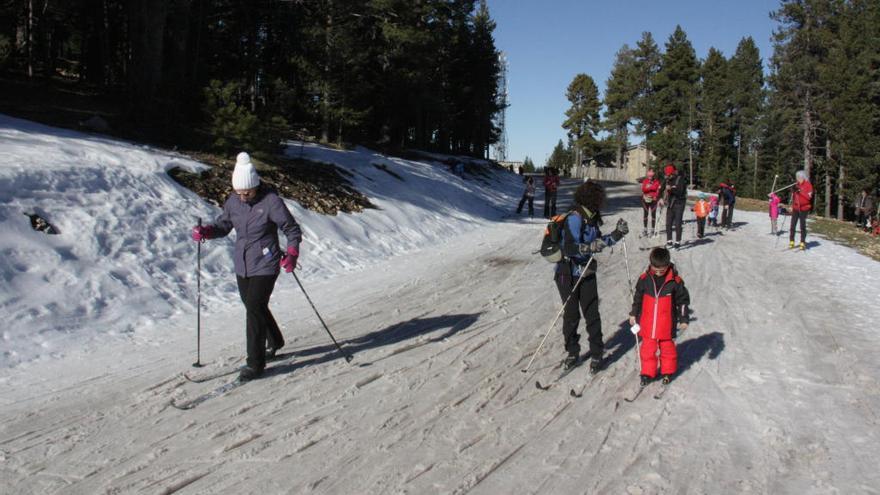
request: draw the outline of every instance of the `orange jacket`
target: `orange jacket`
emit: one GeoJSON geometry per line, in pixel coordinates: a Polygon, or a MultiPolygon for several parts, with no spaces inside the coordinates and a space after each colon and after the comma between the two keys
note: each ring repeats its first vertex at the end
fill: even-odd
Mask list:
{"type": "Polygon", "coordinates": [[[710,206],[708,202],[704,200],[696,200],[693,210],[697,218],[703,218],[707,217],[710,211],[710,206]]]}

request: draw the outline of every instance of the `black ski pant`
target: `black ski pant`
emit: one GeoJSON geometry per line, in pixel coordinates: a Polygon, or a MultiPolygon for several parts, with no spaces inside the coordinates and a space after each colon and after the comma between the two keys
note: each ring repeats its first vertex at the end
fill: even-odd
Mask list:
{"type": "Polygon", "coordinates": [[[581,316],[585,319],[591,358],[602,358],[604,347],[599,308],[599,303],[597,279],[595,273],[584,276],[572,293],[572,286],[578,279],[572,276],[568,263],[563,263],[560,272],[556,273],[555,280],[560,296],[564,303],[571,293],[571,296],[563,311],[563,333],[566,351],[571,355],[580,355],[579,335],[577,331],[581,316]]]}
{"type": "Polygon", "coordinates": [[[706,218],[704,217],[698,217],[696,218],[697,226],[697,237],[699,238],[703,238],[705,233],[706,218]]]}
{"type": "Polygon", "coordinates": [[[550,218],[556,215],[556,211],[557,191],[545,191],[544,212],[544,218],[550,218]]]}
{"type": "Polygon", "coordinates": [[[656,223],[656,216],[657,204],[656,202],[649,204],[642,201],[643,211],[643,221],[644,229],[647,230],[648,226],[648,219],[650,214],[651,226],[652,231],[655,227],[656,223]]]}
{"type": "Polygon", "coordinates": [[[533,205],[534,201],[534,197],[524,194],[519,203],[516,212],[517,214],[521,213],[525,202],[528,201],[528,207],[530,218],[534,213],[534,209],[533,205]]]}
{"type": "Polygon", "coordinates": [[[791,211],[791,221],[789,235],[790,233],[790,241],[793,242],[795,238],[795,232],[796,224],[800,223],[800,242],[805,243],[807,233],[806,228],[806,221],[809,211],[791,211]]]}
{"type": "Polygon", "coordinates": [[[261,372],[265,367],[265,353],[267,342],[270,347],[277,348],[283,347],[284,339],[268,305],[278,274],[261,276],[243,277],[237,276],[238,287],[241,299],[245,306],[246,310],[247,366],[261,372]]]}
{"type": "Polygon", "coordinates": [[[734,206],[732,203],[725,211],[724,225],[728,228],[732,228],[732,221],[734,210],[734,206]]]}
{"type": "Polygon", "coordinates": [[[680,243],[682,235],[682,228],[683,216],[685,208],[685,201],[676,199],[668,205],[666,216],[666,226],[667,242],[672,240],[673,229],[675,229],[675,242],[680,243]]]}

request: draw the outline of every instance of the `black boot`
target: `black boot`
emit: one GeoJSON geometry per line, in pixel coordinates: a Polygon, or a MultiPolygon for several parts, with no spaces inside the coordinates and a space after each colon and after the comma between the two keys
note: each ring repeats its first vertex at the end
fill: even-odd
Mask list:
{"type": "Polygon", "coordinates": [[[672,376],[670,375],[663,375],[662,379],[662,383],[663,385],[667,385],[671,382],[672,376]]]}
{"type": "Polygon", "coordinates": [[[652,378],[646,375],[640,375],[640,387],[644,387],[648,385],[652,379],[652,378]]]}
{"type": "Polygon", "coordinates": [[[591,359],[590,366],[590,373],[593,374],[598,373],[602,368],[602,359],[598,357],[595,357],[591,359]]]}
{"type": "Polygon", "coordinates": [[[576,354],[570,354],[563,360],[563,367],[565,370],[569,370],[575,367],[579,364],[579,356],[576,354]]]}
{"type": "Polygon", "coordinates": [[[244,381],[249,381],[261,377],[263,373],[263,370],[257,370],[249,366],[245,366],[245,367],[241,369],[239,376],[239,380],[244,381]]]}

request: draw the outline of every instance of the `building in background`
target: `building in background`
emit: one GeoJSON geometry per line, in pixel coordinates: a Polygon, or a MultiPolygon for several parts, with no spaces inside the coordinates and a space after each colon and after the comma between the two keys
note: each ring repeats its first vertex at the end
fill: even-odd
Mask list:
{"type": "Polygon", "coordinates": [[[619,164],[612,162],[605,167],[593,160],[580,165],[574,165],[567,170],[567,175],[580,179],[590,178],[604,181],[627,182],[636,182],[641,178],[645,177],[649,165],[654,158],[643,142],[635,145],[628,146],[623,156],[623,163],[619,164]]]}

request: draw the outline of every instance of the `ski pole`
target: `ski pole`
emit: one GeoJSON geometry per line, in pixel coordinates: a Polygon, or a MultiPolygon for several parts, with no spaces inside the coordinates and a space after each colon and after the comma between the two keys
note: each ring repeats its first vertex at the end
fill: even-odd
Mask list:
{"type": "MultiPolygon", "coordinates": [[[[623,243],[623,248],[628,281],[628,286],[630,294],[630,301],[634,300],[634,293],[631,275],[630,268],[628,260],[628,254],[626,241],[625,237],[622,239],[623,243]]],[[[639,357],[638,352],[640,345],[638,334],[633,334],[636,341],[636,357],[637,369],[640,370],[641,369],[641,365],[639,357]]]]}
{"type": "MultiPolygon", "coordinates": [[[[771,192],[770,194],[772,194],[772,192],[775,188],[776,182],[777,184],[778,174],[776,174],[775,173],[774,178],[771,188],[771,192]]],[[[769,194],[767,195],[769,196],[769,194]]]]}
{"type": "Polygon", "coordinates": [[[579,277],[573,286],[569,294],[563,303],[562,307],[556,315],[540,343],[538,347],[532,355],[526,367],[520,371],[524,373],[527,372],[544,344],[546,340],[565,308],[575,290],[585,275],[589,266],[593,260],[594,254],[591,254],[587,262],[583,267],[579,277]]]}
{"type": "Polygon", "coordinates": [[[797,185],[797,182],[796,182],[789,185],[776,190],[771,191],[771,194],[780,192],[795,186],[797,185]]]}
{"type": "Polygon", "coordinates": [[[300,281],[295,272],[291,270],[291,272],[300,288],[326,331],[336,347],[344,357],[346,361],[350,363],[352,361],[353,357],[342,349],[332,334],[313,303],[300,281]]]}
{"type": "MultiPolygon", "coordinates": [[[[200,362],[200,258],[202,240],[199,240],[197,244],[197,361],[191,366],[199,368],[203,366],[200,362]]],[[[201,217],[198,217],[198,226],[202,227],[202,221],[201,217]]]]}

